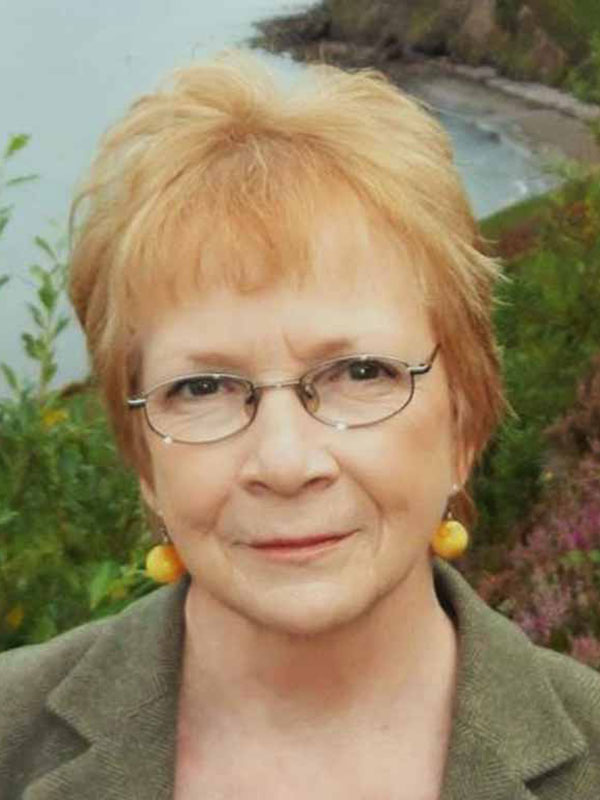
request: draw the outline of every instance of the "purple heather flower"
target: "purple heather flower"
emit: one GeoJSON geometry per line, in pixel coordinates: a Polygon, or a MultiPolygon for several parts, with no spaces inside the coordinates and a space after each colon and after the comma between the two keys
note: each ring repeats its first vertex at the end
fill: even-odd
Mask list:
{"type": "Polygon", "coordinates": [[[600,668],[600,641],[595,637],[583,635],[571,638],[571,648],[570,655],[574,658],[587,665],[594,668],[600,668]]]}

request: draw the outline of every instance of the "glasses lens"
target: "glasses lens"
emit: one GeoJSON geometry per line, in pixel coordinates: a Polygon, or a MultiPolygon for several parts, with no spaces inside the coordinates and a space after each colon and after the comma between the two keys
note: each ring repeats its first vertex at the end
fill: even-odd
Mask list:
{"type": "Polygon", "coordinates": [[[367,424],[381,420],[401,410],[411,400],[412,386],[412,378],[409,371],[400,363],[391,360],[359,357],[341,360],[311,375],[310,382],[319,400],[307,409],[318,418],[330,422],[337,422],[353,425],[367,424]]]}
{"type": "Polygon", "coordinates": [[[158,433],[178,441],[193,443],[206,442],[227,436],[243,428],[252,417],[254,409],[250,384],[243,380],[228,376],[206,375],[197,375],[179,379],[159,387],[149,394],[146,407],[149,423],[158,433]]]}

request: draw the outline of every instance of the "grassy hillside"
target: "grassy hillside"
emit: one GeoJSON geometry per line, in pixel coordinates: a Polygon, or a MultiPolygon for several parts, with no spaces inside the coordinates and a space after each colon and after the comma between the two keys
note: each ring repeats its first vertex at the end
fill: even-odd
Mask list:
{"type": "MultiPolygon", "coordinates": [[[[491,64],[504,74],[516,80],[534,80],[563,86],[584,100],[600,103],[600,2],[593,0],[496,0],[490,14],[482,10],[478,0],[398,0],[394,4],[384,0],[323,0],[301,13],[260,24],[261,33],[255,40],[260,46],[277,51],[288,49],[302,59],[322,58],[321,44],[342,42],[355,50],[350,59],[357,57],[366,46],[373,49],[370,60],[380,63],[418,53],[434,56],[446,56],[472,64],[491,64]]],[[[329,52],[343,58],[335,48],[329,52]]]]}
{"type": "Polygon", "coordinates": [[[482,540],[489,545],[517,540],[530,511],[543,492],[547,467],[554,457],[546,432],[574,404],[578,383],[589,369],[594,355],[600,352],[600,212],[600,177],[588,177],[571,183],[561,190],[508,209],[485,221],[482,228],[492,247],[503,258],[510,281],[500,288],[496,317],[498,336],[503,350],[508,398],[517,415],[507,419],[485,457],[474,483],[478,506],[481,512],[480,531],[482,540]]]}
{"type": "Polygon", "coordinates": [[[496,314],[497,333],[503,350],[507,395],[517,415],[506,419],[474,476],[473,486],[477,507],[481,515],[472,546],[460,567],[487,602],[516,622],[536,643],[567,653],[590,666],[600,668],[600,384],[600,175],[572,182],[559,191],[509,208],[485,221],[482,227],[494,250],[504,258],[510,282],[501,289],[496,314]]]}
{"type": "Polygon", "coordinates": [[[483,461],[473,484],[482,516],[473,547],[462,567],[487,602],[514,620],[536,643],[562,651],[600,670],[600,386],[600,176],[593,176],[570,183],[560,191],[506,210],[484,222],[484,231],[504,257],[511,283],[502,289],[496,316],[499,338],[503,347],[508,394],[518,416],[507,419],[483,461]]]}
{"type": "MultiPolygon", "coordinates": [[[[595,32],[600,32],[600,3],[596,0],[527,0],[527,3],[532,9],[544,28],[569,54],[574,63],[580,62],[582,55],[588,52],[591,35],[595,32]]],[[[525,4],[520,0],[497,0],[497,12],[500,18],[504,16],[514,27],[519,8],[525,4]]]]}

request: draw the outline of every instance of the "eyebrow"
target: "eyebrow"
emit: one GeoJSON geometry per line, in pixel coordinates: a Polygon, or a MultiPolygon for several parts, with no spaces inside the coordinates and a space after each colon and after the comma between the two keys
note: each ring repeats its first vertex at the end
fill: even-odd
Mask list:
{"type": "MultiPolygon", "coordinates": [[[[333,339],[325,340],[305,349],[305,355],[298,356],[299,360],[309,364],[329,359],[343,353],[351,353],[358,352],[356,341],[345,337],[340,337],[333,339]]],[[[198,369],[206,367],[227,369],[232,368],[240,370],[248,369],[244,359],[235,354],[227,354],[214,351],[196,351],[186,356],[185,361],[191,368],[198,369]]]]}

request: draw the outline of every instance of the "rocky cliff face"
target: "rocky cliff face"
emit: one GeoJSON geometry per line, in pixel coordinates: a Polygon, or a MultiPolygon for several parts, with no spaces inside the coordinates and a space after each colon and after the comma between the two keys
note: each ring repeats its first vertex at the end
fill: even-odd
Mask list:
{"type": "Polygon", "coordinates": [[[429,51],[446,51],[449,39],[459,36],[468,17],[477,13],[477,6],[494,4],[495,0],[431,0],[328,0],[327,4],[332,20],[332,37],[358,39],[371,44],[393,39],[403,47],[422,49],[429,51]]]}
{"type": "Polygon", "coordinates": [[[383,52],[390,49],[394,54],[418,52],[434,55],[449,55],[471,64],[492,64],[513,77],[555,83],[563,77],[568,61],[566,53],[544,28],[538,14],[526,3],[513,2],[510,18],[506,13],[507,0],[325,0],[324,10],[329,16],[329,38],[374,45],[383,52]]]}

